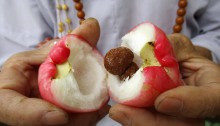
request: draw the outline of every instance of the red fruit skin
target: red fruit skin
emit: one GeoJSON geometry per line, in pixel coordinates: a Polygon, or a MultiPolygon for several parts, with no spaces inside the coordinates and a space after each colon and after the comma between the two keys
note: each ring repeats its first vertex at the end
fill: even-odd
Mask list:
{"type": "Polygon", "coordinates": [[[69,48],[66,46],[65,41],[66,37],[65,37],[61,39],[60,40],[60,41],[55,45],[54,46],[51,50],[47,58],[41,65],[39,69],[38,79],[39,87],[40,92],[42,97],[46,100],[50,102],[54,103],[53,100],[53,96],[51,92],[51,87],[52,79],[55,78],[57,70],[56,69],[56,64],[60,64],[64,62],[68,59],[70,52],[69,48]]]}
{"type": "Polygon", "coordinates": [[[123,102],[118,99],[114,96],[117,96],[117,94],[112,94],[112,93],[109,89],[109,94],[112,99],[118,103],[125,105],[136,107],[148,107],[153,105],[156,98],[160,93],[161,92],[159,92],[153,88],[150,84],[144,83],[141,91],[137,97],[130,99],[132,100],[123,101],[123,102]]]}
{"type": "MultiPolygon", "coordinates": [[[[87,41],[83,38],[80,36],[72,34],[68,34],[70,35],[65,36],[59,40],[59,41],[51,50],[46,60],[40,65],[38,75],[38,84],[40,93],[42,98],[51,103],[69,112],[80,112],[78,113],[91,112],[96,111],[106,105],[109,100],[109,98],[105,101],[103,103],[100,107],[95,110],[93,109],[88,109],[84,110],[71,107],[67,105],[65,105],[61,103],[55,99],[52,92],[51,91],[51,85],[53,80],[56,76],[57,71],[56,64],[60,64],[63,63],[68,60],[68,58],[70,54],[70,50],[66,44],[66,39],[69,37],[75,37],[90,45],[91,46],[88,41],[87,41]]],[[[93,47],[94,52],[101,56],[103,56],[94,48],[93,47]]]]}
{"type": "Polygon", "coordinates": [[[44,63],[42,63],[39,69],[38,79],[39,89],[41,96],[46,100],[53,103],[53,96],[51,92],[51,86],[52,80],[56,75],[57,70],[56,69],[56,64],[49,58],[47,58],[44,63]]]}
{"type": "MultiPolygon", "coordinates": [[[[157,97],[162,93],[168,90],[182,85],[181,77],[180,75],[179,66],[174,54],[173,51],[172,47],[168,39],[163,31],[156,26],[150,23],[148,24],[152,25],[155,29],[156,34],[155,38],[155,42],[154,46],[155,46],[154,52],[157,59],[161,65],[162,66],[153,66],[145,67],[142,72],[145,78],[145,80],[142,89],[140,93],[137,97],[127,101],[123,102],[118,101],[115,97],[111,97],[114,98],[112,99],[119,102],[122,104],[137,107],[149,107],[154,105],[154,102],[157,97]]],[[[136,26],[133,30],[137,27],[141,25],[143,24],[140,24],[140,25],[136,26]]],[[[113,96],[111,93],[110,92],[110,96],[113,96]]]]}
{"type": "MultiPolygon", "coordinates": [[[[163,87],[161,90],[158,91],[163,92],[166,90],[174,88],[178,86],[182,85],[182,83],[179,68],[178,61],[177,61],[173,51],[173,49],[165,33],[160,29],[156,26],[154,26],[156,30],[156,35],[155,48],[154,52],[157,59],[160,63],[162,68],[167,69],[167,71],[166,71],[170,79],[170,83],[163,83],[163,85],[166,85],[164,89],[163,87]]],[[[166,82],[165,80],[164,82],[166,82]]]]}
{"type": "Polygon", "coordinates": [[[70,51],[68,47],[67,47],[65,42],[66,38],[65,36],[64,38],[59,41],[50,52],[49,55],[53,62],[57,64],[61,64],[65,62],[68,58],[70,54],[70,51]]]}

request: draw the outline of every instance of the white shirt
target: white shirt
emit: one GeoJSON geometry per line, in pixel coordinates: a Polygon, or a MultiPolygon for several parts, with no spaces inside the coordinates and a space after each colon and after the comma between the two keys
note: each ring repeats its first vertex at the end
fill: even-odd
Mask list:
{"type": "MultiPolygon", "coordinates": [[[[116,47],[120,44],[120,38],[125,34],[133,27],[140,23],[148,21],[153,23],[159,27],[168,34],[172,34],[172,28],[175,23],[176,11],[178,8],[178,0],[82,0],[84,6],[84,10],[86,14],[86,18],[93,17],[99,21],[101,29],[101,35],[97,47],[100,52],[104,55],[109,49],[116,47]]],[[[41,41],[50,36],[53,37],[59,36],[57,24],[59,18],[56,8],[56,0],[0,0],[0,65],[11,55],[16,52],[33,49],[41,41]]],[[[188,0],[187,12],[183,26],[182,33],[189,37],[193,43],[207,48],[212,51],[212,54],[214,61],[220,63],[220,8],[220,0],[188,0]]],[[[71,0],[65,0],[70,9],[68,14],[71,18],[73,22],[72,28],[75,28],[78,24],[78,19],[76,15],[76,10],[73,8],[74,4],[71,0]]],[[[97,125],[104,126],[114,126],[119,125],[106,117],[97,125]]],[[[65,19],[65,14],[61,12],[61,17],[64,22],[65,19]]]]}
{"type": "MultiPolygon", "coordinates": [[[[99,20],[101,28],[101,36],[98,45],[98,49],[103,55],[110,49],[119,45],[121,37],[137,24],[147,21],[151,22],[158,26],[168,34],[172,33],[172,26],[174,25],[176,16],[176,11],[178,7],[178,0],[82,0],[86,17],[93,17],[99,20]]],[[[33,48],[46,37],[50,36],[54,37],[58,36],[57,27],[57,19],[58,19],[55,0],[24,0],[20,1],[14,0],[0,0],[0,65],[13,53],[33,48]]],[[[188,36],[192,40],[194,44],[202,46],[207,48],[213,52],[214,61],[220,63],[220,53],[218,52],[220,48],[220,0],[188,0],[187,14],[182,33],[188,36]]],[[[74,5],[72,0],[65,0],[70,9],[68,16],[69,15],[73,21],[73,29],[78,25],[78,19],[76,16],[76,11],[73,7],[74,5]]],[[[64,13],[60,14],[64,16],[64,13]]]]}

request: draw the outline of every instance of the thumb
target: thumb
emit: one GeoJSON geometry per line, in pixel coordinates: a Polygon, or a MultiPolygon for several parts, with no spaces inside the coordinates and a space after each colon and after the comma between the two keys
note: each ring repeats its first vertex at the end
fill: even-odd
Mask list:
{"type": "MultiPolygon", "coordinates": [[[[148,119],[149,120],[153,120],[153,118],[149,115],[151,114],[147,112],[147,110],[136,108],[131,107],[122,105],[121,104],[117,104],[117,105],[112,106],[109,112],[109,117],[118,122],[124,126],[148,126],[143,124],[142,124],[144,120],[148,119]]],[[[148,121],[149,126],[155,126],[153,125],[149,122],[148,121]]]]}
{"type": "Polygon", "coordinates": [[[109,115],[111,118],[120,123],[124,126],[202,126],[204,122],[201,120],[196,120],[181,118],[181,119],[170,116],[163,115],[156,112],[155,111],[153,112],[144,108],[137,108],[121,105],[118,104],[118,105],[113,106],[110,110],[109,115]]]}
{"type": "Polygon", "coordinates": [[[71,34],[74,34],[82,36],[83,38],[87,40],[90,45],[91,43],[91,46],[95,47],[99,39],[100,33],[100,28],[99,24],[97,20],[93,18],[90,18],[86,19],[86,20],[82,22],[82,24],[71,32],[71,34]]]}
{"type": "Polygon", "coordinates": [[[60,109],[49,103],[40,99],[32,98],[28,98],[14,91],[5,89],[0,90],[0,109],[1,107],[0,114],[0,122],[2,122],[9,125],[24,126],[28,126],[57,125],[64,124],[68,122],[68,117],[67,113],[66,113],[60,109]]]}
{"type": "Polygon", "coordinates": [[[195,118],[200,117],[212,117],[220,114],[220,107],[219,109],[220,103],[220,91],[219,86],[218,88],[217,85],[212,87],[208,86],[202,86],[198,87],[190,86],[182,86],[175,89],[170,90],[162,94],[156,99],[155,104],[157,111],[171,115],[175,115],[180,116],[195,118]]]}
{"type": "Polygon", "coordinates": [[[167,36],[171,44],[175,55],[179,63],[180,62],[185,61],[187,59],[198,56],[196,52],[196,50],[189,38],[188,38],[185,36],[181,34],[175,33],[176,34],[172,34],[167,36]]]}

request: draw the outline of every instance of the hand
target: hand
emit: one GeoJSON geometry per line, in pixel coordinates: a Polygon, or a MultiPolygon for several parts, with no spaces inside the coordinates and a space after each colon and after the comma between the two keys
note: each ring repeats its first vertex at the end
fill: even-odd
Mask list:
{"type": "MultiPolygon", "coordinates": [[[[53,45],[54,39],[42,47],[36,50],[24,52],[19,53],[14,55],[5,62],[0,73],[0,121],[9,125],[35,126],[48,125],[59,125],[64,124],[74,126],[72,125],[88,126],[95,125],[97,121],[107,114],[109,107],[107,105],[99,111],[95,112],[82,114],[74,113],[70,114],[51,104],[41,99],[40,98],[37,81],[38,69],[39,65],[44,61],[50,49],[53,45]]],[[[93,19],[90,19],[85,21],[82,25],[73,31],[74,34],[80,35],[89,41],[91,45],[95,46],[98,40],[100,31],[97,21],[93,19]]]]}
{"type": "Polygon", "coordinates": [[[209,60],[203,57],[192,45],[189,39],[184,36],[178,34],[174,34],[169,37],[171,42],[172,43],[180,65],[181,70],[186,86],[179,87],[165,92],[158,97],[155,103],[155,106],[158,111],[171,115],[183,116],[188,117],[194,118],[203,117],[214,117],[220,115],[220,67],[209,60]]]}
{"type": "Polygon", "coordinates": [[[202,126],[204,125],[204,121],[199,119],[194,119],[180,118],[172,116],[165,115],[157,112],[154,110],[143,108],[139,108],[131,107],[123,105],[118,104],[116,105],[115,105],[110,109],[109,116],[116,121],[120,123],[124,126],[202,126]]]}

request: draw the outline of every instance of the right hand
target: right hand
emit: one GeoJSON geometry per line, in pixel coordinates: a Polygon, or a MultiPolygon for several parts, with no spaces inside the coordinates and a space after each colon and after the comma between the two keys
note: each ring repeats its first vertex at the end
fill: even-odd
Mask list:
{"type": "Polygon", "coordinates": [[[180,64],[181,72],[183,76],[186,86],[181,86],[163,93],[157,99],[155,103],[155,108],[156,106],[157,111],[167,114],[175,116],[181,116],[193,118],[214,117],[220,115],[220,67],[202,55],[205,54],[200,52],[193,46],[190,40],[186,37],[180,34],[174,34],[169,37],[170,41],[173,46],[176,56],[180,64]]]}

